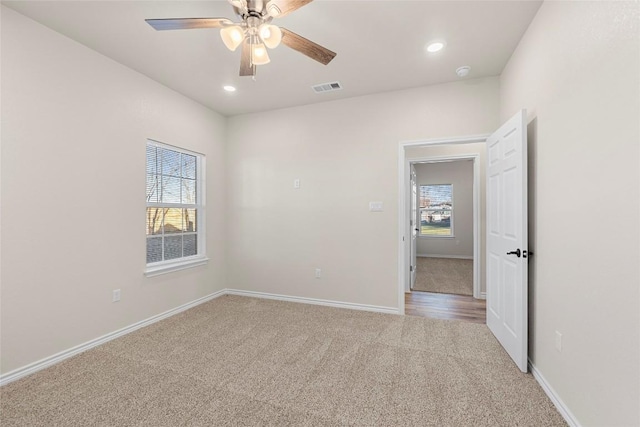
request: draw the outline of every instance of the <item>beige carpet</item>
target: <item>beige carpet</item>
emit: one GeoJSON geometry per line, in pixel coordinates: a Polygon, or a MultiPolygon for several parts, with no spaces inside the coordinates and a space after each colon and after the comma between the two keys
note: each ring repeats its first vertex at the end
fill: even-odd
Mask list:
{"type": "Polygon", "coordinates": [[[520,373],[484,325],[469,323],[373,313],[233,296],[224,296],[91,350],[0,389],[0,426],[242,426],[246,425],[303,426],[562,426],[564,421],[531,375],[520,373]]]}
{"type": "Polygon", "coordinates": [[[416,281],[412,290],[431,292],[464,295],[473,295],[473,260],[463,259],[435,258],[427,257],[417,257],[417,268],[416,281]]]}

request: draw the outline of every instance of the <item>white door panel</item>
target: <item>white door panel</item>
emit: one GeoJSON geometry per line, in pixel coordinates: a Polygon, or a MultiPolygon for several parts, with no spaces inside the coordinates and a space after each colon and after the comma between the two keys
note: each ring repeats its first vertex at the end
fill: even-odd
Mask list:
{"type": "MultiPolygon", "coordinates": [[[[499,288],[502,275],[500,271],[500,257],[497,255],[489,253],[488,258],[488,264],[487,273],[488,277],[492,277],[496,281],[494,284],[494,288],[499,288]]],[[[500,311],[501,297],[500,293],[497,293],[490,298],[487,292],[487,316],[490,311],[492,315],[496,317],[500,317],[500,311]]]]}
{"type": "Polygon", "coordinates": [[[514,361],[523,372],[527,372],[527,276],[528,272],[527,265],[527,164],[526,111],[522,110],[490,136],[487,141],[488,160],[487,165],[487,261],[487,325],[514,361]]]}

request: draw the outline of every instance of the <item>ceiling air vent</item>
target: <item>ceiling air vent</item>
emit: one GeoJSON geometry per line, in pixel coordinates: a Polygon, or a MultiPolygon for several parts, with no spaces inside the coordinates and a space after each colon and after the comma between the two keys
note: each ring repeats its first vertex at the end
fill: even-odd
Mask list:
{"type": "Polygon", "coordinates": [[[312,86],[313,90],[317,93],[327,92],[332,91],[341,90],[342,88],[341,84],[338,82],[331,82],[329,83],[325,83],[312,86]]]}

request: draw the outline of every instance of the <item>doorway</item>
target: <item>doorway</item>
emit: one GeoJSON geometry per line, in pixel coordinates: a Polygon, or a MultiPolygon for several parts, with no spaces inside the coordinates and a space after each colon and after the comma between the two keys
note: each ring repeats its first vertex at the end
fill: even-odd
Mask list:
{"type": "MultiPolygon", "coordinates": [[[[398,300],[399,313],[405,313],[405,294],[410,291],[411,244],[408,238],[411,234],[409,217],[410,207],[410,161],[419,156],[411,151],[442,147],[446,150],[457,149],[460,155],[465,153],[465,144],[481,144],[487,159],[482,167],[475,167],[474,182],[484,185],[483,195],[486,199],[486,212],[482,221],[477,220],[473,230],[476,240],[474,256],[477,276],[477,266],[485,270],[480,276],[486,282],[483,286],[487,300],[486,310],[487,326],[516,364],[523,372],[527,372],[527,263],[529,259],[527,232],[527,113],[523,108],[490,135],[440,139],[427,141],[403,142],[399,144],[398,161],[399,181],[399,201],[398,300]],[[488,255],[480,252],[479,235],[488,255]],[[476,179],[479,172],[483,173],[480,179],[476,179]]],[[[474,204],[478,203],[478,186],[474,184],[474,204]]],[[[447,155],[439,154],[445,158],[452,157],[447,150],[447,155]]]]}
{"type": "MultiPolygon", "coordinates": [[[[481,248],[484,241],[482,218],[482,199],[484,195],[483,173],[485,152],[484,140],[467,142],[466,138],[460,143],[422,143],[402,150],[403,169],[410,175],[402,180],[403,205],[401,227],[403,234],[411,236],[411,246],[406,248],[406,256],[401,256],[400,265],[405,265],[405,270],[413,273],[417,267],[419,255],[434,255],[434,258],[445,257],[462,259],[471,258],[473,266],[472,270],[473,288],[470,294],[477,299],[485,299],[484,274],[484,260],[481,248]],[[455,206],[447,206],[447,201],[441,201],[428,207],[418,208],[418,200],[414,200],[414,188],[419,200],[421,191],[425,192],[431,189],[437,192],[456,192],[456,187],[461,187],[461,182],[445,182],[440,180],[436,183],[416,173],[416,186],[412,188],[410,171],[424,167],[434,170],[447,170],[454,164],[464,162],[471,170],[472,189],[457,188],[459,193],[465,193],[471,199],[468,203],[469,215],[458,225],[459,231],[467,236],[463,240],[460,235],[456,236],[456,223],[451,223],[451,213],[448,208],[453,207],[455,218],[455,206]],[[424,185],[430,182],[437,184],[429,188],[424,185]],[[438,237],[427,237],[429,233],[438,237]],[[419,237],[415,240],[416,231],[419,237]]],[[[403,300],[405,293],[411,292],[416,275],[401,274],[401,281],[404,285],[400,292],[403,300]]]]}
{"type": "Polygon", "coordinates": [[[458,156],[451,158],[431,158],[427,160],[410,160],[410,166],[412,173],[411,209],[409,222],[417,226],[411,231],[418,237],[411,237],[417,242],[412,242],[411,251],[412,262],[411,271],[410,291],[472,296],[480,296],[480,280],[474,273],[474,225],[477,229],[479,220],[478,203],[474,206],[474,188],[478,188],[478,183],[474,183],[474,164],[479,158],[479,153],[467,156],[458,156]]]}
{"type": "Polygon", "coordinates": [[[409,186],[406,221],[411,225],[410,276],[405,288],[405,314],[442,319],[453,319],[479,323],[486,323],[486,307],[481,277],[481,237],[480,208],[483,204],[481,198],[484,193],[481,188],[480,173],[485,153],[484,143],[468,143],[454,146],[447,144],[416,147],[405,154],[411,175],[409,186]]]}
{"type": "Polygon", "coordinates": [[[486,194],[485,163],[487,134],[477,136],[404,142],[399,145],[398,159],[399,181],[399,205],[400,221],[398,221],[400,239],[398,255],[398,298],[400,313],[405,313],[405,293],[411,293],[411,270],[412,262],[410,238],[406,239],[402,236],[411,236],[412,227],[410,223],[411,202],[410,175],[411,163],[432,163],[468,160],[473,163],[473,265],[473,274],[474,284],[473,297],[478,300],[486,299],[485,266],[485,255],[483,250],[485,243],[483,200],[486,194]]]}
{"type": "Polygon", "coordinates": [[[398,281],[399,285],[398,290],[399,313],[405,313],[405,293],[411,292],[410,274],[412,262],[411,249],[411,224],[409,220],[411,209],[410,203],[411,199],[410,179],[411,163],[422,162],[439,162],[459,160],[473,160],[473,202],[475,215],[473,221],[474,297],[478,299],[486,299],[485,268],[485,255],[481,248],[485,241],[484,213],[481,201],[485,194],[485,173],[486,141],[489,135],[480,135],[469,137],[438,139],[425,141],[405,142],[399,145],[398,161],[399,179],[399,210],[401,221],[399,221],[400,250],[398,252],[398,281]]]}

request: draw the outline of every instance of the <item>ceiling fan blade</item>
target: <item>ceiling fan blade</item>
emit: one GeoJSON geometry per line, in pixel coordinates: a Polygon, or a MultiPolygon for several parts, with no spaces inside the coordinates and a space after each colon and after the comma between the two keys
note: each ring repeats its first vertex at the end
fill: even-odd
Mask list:
{"type": "Polygon", "coordinates": [[[241,59],[239,76],[255,76],[256,72],[256,65],[251,65],[251,49],[250,44],[248,40],[244,40],[242,44],[241,59]]]}
{"type": "Polygon", "coordinates": [[[223,18],[178,18],[176,19],[146,19],[145,21],[155,29],[159,31],[162,30],[198,29],[207,28],[220,28],[226,25],[234,24],[229,19],[223,18]]]}
{"type": "Polygon", "coordinates": [[[266,9],[270,16],[274,17],[282,17],[292,12],[309,3],[314,0],[270,0],[267,5],[266,9]]]}
{"type": "Polygon", "coordinates": [[[336,55],[336,53],[317,44],[287,29],[280,27],[282,34],[282,43],[295,50],[325,65],[327,65],[336,55]]]}

